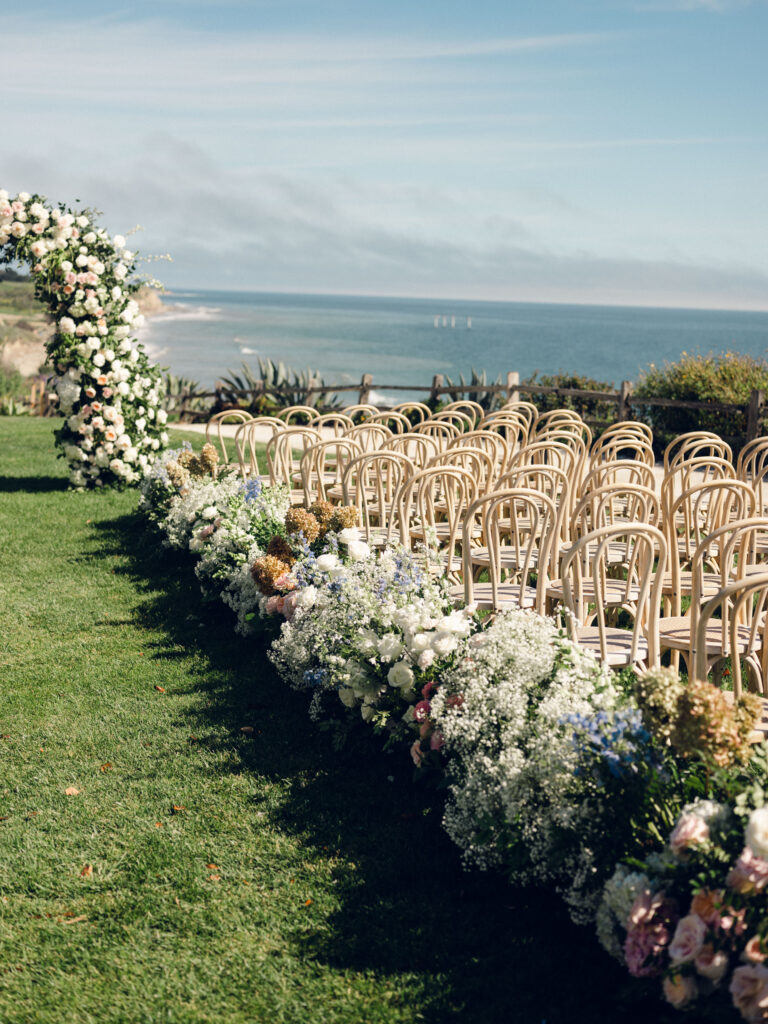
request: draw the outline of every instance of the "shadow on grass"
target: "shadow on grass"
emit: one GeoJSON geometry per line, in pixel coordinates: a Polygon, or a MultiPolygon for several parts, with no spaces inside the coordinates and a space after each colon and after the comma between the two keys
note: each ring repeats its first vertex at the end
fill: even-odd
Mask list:
{"type": "Polygon", "coordinates": [[[156,659],[178,659],[180,647],[199,655],[199,674],[190,687],[205,696],[189,723],[204,744],[239,751],[233,769],[279,783],[287,795],[270,816],[275,826],[302,838],[306,860],[319,860],[338,850],[343,854],[335,883],[340,906],[321,933],[303,932],[291,937],[302,956],[339,968],[403,978],[402,994],[417,991],[423,1020],[437,1024],[444,1022],[600,1022],[622,1018],[624,1023],[669,1020],[656,1000],[639,999],[638,986],[598,948],[593,929],[575,928],[554,892],[531,888],[513,891],[498,873],[462,872],[457,851],[440,827],[440,794],[413,784],[407,751],[385,755],[362,724],[341,752],[333,750],[329,737],[307,718],[307,700],[278,681],[258,642],[236,637],[230,612],[219,602],[204,604],[188,559],[159,555],[139,517],[127,516],[95,525],[103,539],[128,561],[123,570],[145,595],[135,614],[143,625],[164,632],[168,642],[146,647],[156,659]],[[254,726],[253,740],[244,744],[239,729],[246,723],[254,726]]]}
{"type": "Polygon", "coordinates": [[[33,475],[29,476],[0,476],[0,493],[22,492],[37,493],[61,491],[67,491],[69,484],[68,477],[42,476],[33,475]]]}

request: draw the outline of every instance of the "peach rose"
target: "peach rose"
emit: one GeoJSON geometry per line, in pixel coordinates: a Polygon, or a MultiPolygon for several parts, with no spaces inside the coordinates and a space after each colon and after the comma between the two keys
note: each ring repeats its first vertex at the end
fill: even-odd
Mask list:
{"type": "Polygon", "coordinates": [[[678,973],[672,976],[665,977],[663,981],[663,990],[666,1000],[677,1009],[681,1009],[697,997],[697,987],[695,979],[690,975],[678,973]]]}
{"type": "Polygon", "coordinates": [[[689,913],[697,915],[710,927],[715,926],[719,919],[719,914],[723,901],[724,894],[723,890],[702,889],[696,892],[692,900],[689,913]]]}
{"type": "Polygon", "coordinates": [[[727,954],[720,950],[716,951],[711,943],[706,943],[694,960],[694,966],[699,974],[716,984],[720,981],[728,969],[729,961],[727,954]]]}
{"type": "Polygon", "coordinates": [[[763,963],[766,959],[766,955],[763,951],[760,936],[755,935],[748,940],[743,951],[742,958],[747,961],[753,963],[763,963]]]}

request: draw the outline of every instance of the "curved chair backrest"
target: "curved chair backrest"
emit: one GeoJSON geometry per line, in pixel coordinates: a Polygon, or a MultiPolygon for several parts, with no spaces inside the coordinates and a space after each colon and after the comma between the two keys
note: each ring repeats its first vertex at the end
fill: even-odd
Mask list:
{"type": "Polygon", "coordinates": [[[300,461],[301,482],[307,504],[316,499],[323,501],[328,499],[328,492],[330,488],[341,485],[344,470],[354,458],[363,453],[359,443],[347,437],[338,437],[322,441],[305,449],[300,461]]]}
{"type": "MultiPolygon", "coordinates": [[[[225,436],[222,429],[225,425],[234,424],[238,426],[249,421],[253,418],[250,412],[240,409],[232,409],[223,411],[213,415],[206,424],[205,431],[205,443],[212,443],[212,434],[215,433],[221,452],[221,464],[227,465],[234,461],[231,457],[225,442],[225,436]]],[[[237,454],[237,448],[233,445],[235,454],[237,454]]]]}
{"type": "Polygon", "coordinates": [[[768,617],[768,571],[737,579],[719,590],[702,608],[696,630],[693,653],[694,675],[698,680],[706,680],[709,668],[708,628],[716,612],[720,610],[720,619],[716,620],[720,634],[720,658],[731,657],[731,675],[734,699],[739,700],[742,695],[742,659],[751,667],[765,694],[768,663],[768,648],[765,630],[768,617]]]}
{"type": "Polygon", "coordinates": [[[319,418],[320,414],[317,409],[307,405],[293,405],[280,410],[277,415],[287,426],[293,426],[302,425],[305,420],[311,425],[314,421],[319,418]],[[294,423],[294,420],[303,421],[294,423]]]}
{"type": "Polygon", "coordinates": [[[271,485],[284,485],[293,488],[301,469],[301,459],[308,448],[320,443],[322,439],[320,433],[309,426],[294,426],[275,433],[266,443],[266,456],[271,485]]]}

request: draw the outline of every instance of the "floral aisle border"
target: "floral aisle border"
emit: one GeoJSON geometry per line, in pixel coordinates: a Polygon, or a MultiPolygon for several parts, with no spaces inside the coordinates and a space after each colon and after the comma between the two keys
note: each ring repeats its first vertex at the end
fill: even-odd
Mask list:
{"type": "Polygon", "coordinates": [[[564,896],[574,922],[592,926],[602,946],[637,979],[651,979],[671,1005],[719,1020],[768,1021],[768,747],[749,743],[757,709],[753,697],[734,707],[710,683],[684,683],[668,668],[637,679],[612,675],[561,635],[554,622],[528,611],[509,612],[484,622],[468,608],[456,609],[436,564],[397,548],[371,549],[355,526],[356,510],[317,502],[308,508],[289,508],[289,493],[217,468],[216,450],[207,444],[197,456],[189,448],[163,453],[142,483],[141,507],[158,531],[161,544],[195,555],[197,575],[208,597],[220,596],[237,614],[239,631],[269,645],[269,655],[284,682],[311,695],[310,716],[339,727],[360,716],[389,743],[409,751],[418,771],[442,773],[448,786],[444,825],[469,867],[496,868],[512,882],[552,885],[564,896]]]}
{"type": "Polygon", "coordinates": [[[36,297],[48,307],[56,330],[46,349],[55,374],[54,386],[64,423],[56,433],[57,443],[69,465],[71,484],[78,488],[136,484],[168,439],[164,429],[166,414],[159,406],[164,389],[162,375],[133,336],[144,321],[132,296],[142,283],[132,278],[136,259],[120,235],[112,237],[94,223],[90,214],[47,205],[44,197],[23,192],[11,199],[6,190],[0,190],[0,264],[18,261],[30,265],[36,297]]]}

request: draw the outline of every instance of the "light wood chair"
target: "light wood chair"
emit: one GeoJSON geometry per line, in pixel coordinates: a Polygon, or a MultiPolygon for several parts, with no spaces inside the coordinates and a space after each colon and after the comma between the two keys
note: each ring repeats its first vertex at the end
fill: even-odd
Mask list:
{"type": "Polygon", "coordinates": [[[309,426],[294,426],[275,433],[266,443],[266,457],[271,486],[285,485],[290,488],[292,503],[305,504],[303,489],[296,488],[296,481],[301,479],[301,459],[306,450],[322,441],[320,433],[309,426]]]}
{"type": "Polygon", "coordinates": [[[400,530],[400,540],[403,545],[412,549],[418,544],[422,544],[436,555],[445,573],[449,575],[459,573],[462,567],[461,555],[457,551],[462,539],[462,520],[468,508],[477,499],[477,482],[468,470],[450,466],[436,466],[418,471],[402,485],[396,496],[396,515],[400,530]]]}
{"type": "Polygon", "coordinates": [[[456,410],[469,416],[472,421],[472,425],[470,429],[476,429],[477,425],[484,417],[485,411],[479,403],[468,399],[463,399],[446,404],[440,412],[447,412],[456,410]]]}
{"type": "MultiPolygon", "coordinates": [[[[409,422],[413,423],[414,418],[418,417],[417,422],[421,422],[432,417],[432,411],[426,404],[415,401],[408,401],[393,406],[391,411],[400,413],[406,416],[409,420],[409,422]]],[[[413,428],[409,426],[409,431],[413,428]]]]}
{"type": "Polygon", "coordinates": [[[676,466],[683,462],[696,458],[720,458],[732,463],[732,451],[729,445],[715,433],[707,431],[691,431],[678,436],[669,443],[663,452],[663,469],[665,475],[676,466]]]}
{"type": "Polygon", "coordinates": [[[335,438],[342,436],[350,429],[354,426],[354,422],[351,418],[340,412],[332,412],[321,415],[311,423],[312,427],[321,432],[330,430],[335,438]]]}
{"type": "Polygon", "coordinates": [[[451,588],[451,595],[457,600],[463,597],[467,604],[475,604],[479,610],[501,611],[516,608],[529,608],[543,614],[547,588],[556,559],[553,549],[557,533],[557,511],[553,502],[540,492],[521,488],[512,488],[493,492],[478,499],[467,509],[462,528],[462,564],[463,586],[451,588]],[[488,577],[484,582],[478,578],[482,575],[488,577]],[[536,583],[531,582],[535,573],[536,583]]]}
{"type": "Polygon", "coordinates": [[[316,408],[306,405],[293,405],[280,410],[276,415],[288,426],[293,426],[312,425],[314,421],[320,417],[320,413],[316,408]],[[306,419],[309,423],[305,424],[298,422],[294,423],[294,419],[298,421],[301,418],[306,419]]]}
{"type": "Polygon", "coordinates": [[[375,422],[369,420],[347,430],[344,436],[348,439],[355,441],[361,446],[362,450],[367,452],[379,450],[385,442],[392,437],[392,431],[382,423],[375,422]]]}
{"type": "Polygon", "coordinates": [[[370,418],[369,423],[383,423],[393,434],[411,433],[412,427],[410,420],[403,414],[394,410],[390,410],[380,412],[370,418]]]}
{"type": "Polygon", "coordinates": [[[396,519],[397,507],[396,496],[405,483],[415,475],[417,468],[406,456],[398,452],[382,450],[357,456],[346,467],[342,480],[343,504],[359,509],[359,519],[366,541],[373,546],[382,546],[400,533],[400,525],[396,519]]]}
{"type": "Polygon", "coordinates": [[[261,474],[258,463],[257,450],[258,441],[256,435],[263,428],[268,428],[272,434],[286,429],[285,423],[275,417],[265,416],[259,416],[242,423],[237,427],[234,437],[234,443],[241,474],[244,480],[258,478],[263,483],[269,484],[269,474],[261,474]]]}
{"type": "Polygon", "coordinates": [[[305,449],[300,462],[300,480],[307,505],[315,500],[326,501],[338,500],[342,493],[342,479],[345,470],[352,460],[362,454],[362,447],[358,442],[348,437],[338,437],[322,441],[305,449]]]}
{"type": "Polygon", "coordinates": [[[359,418],[360,422],[364,422],[373,416],[378,414],[380,410],[377,406],[367,403],[358,403],[343,408],[341,412],[354,421],[359,418]]]}
{"type": "MultiPolygon", "coordinates": [[[[711,598],[702,608],[696,630],[695,648],[692,655],[696,679],[706,680],[710,671],[719,667],[726,658],[731,658],[731,675],[734,699],[739,700],[742,695],[742,661],[748,670],[758,691],[765,697],[768,693],[768,649],[765,634],[768,604],[768,572],[734,580],[711,598]],[[713,618],[718,609],[721,614],[720,619],[713,618]]],[[[719,673],[715,673],[715,682],[719,681],[719,673]]]]}
{"type": "Polygon", "coordinates": [[[234,424],[239,426],[254,419],[252,414],[246,410],[234,409],[223,411],[213,415],[206,424],[205,431],[205,442],[211,444],[214,432],[221,452],[220,465],[232,465],[237,457],[237,449],[231,438],[226,438],[222,429],[225,425],[234,424]],[[226,440],[230,440],[230,449],[227,448],[226,440]]]}
{"type": "Polygon", "coordinates": [[[405,434],[395,435],[385,441],[381,447],[381,451],[394,451],[404,455],[419,469],[425,468],[431,459],[443,449],[439,439],[420,433],[410,432],[405,434]]]}
{"type": "Polygon", "coordinates": [[[412,432],[435,438],[443,449],[448,443],[448,442],[460,435],[462,431],[452,422],[445,420],[436,420],[432,418],[415,426],[412,432]]]}
{"type": "Polygon", "coordinates": [[[632,523],[604,527],[583,536],[565,553],[562,564],[563,604],[569,636],[582,647],[594,653],[602,663],[612,668],[631,667],[638,672],[659,665],[659,612],[662,580],[666,561],[667,546],[663,533],[650,524],[632,523]],[[627,558],[622,579],[617,579],[608,555],[616,542],[625,547],[627,558]],[[630,620],[630,628],[622,628],[618,621],[621,612],[630,620]]]}

